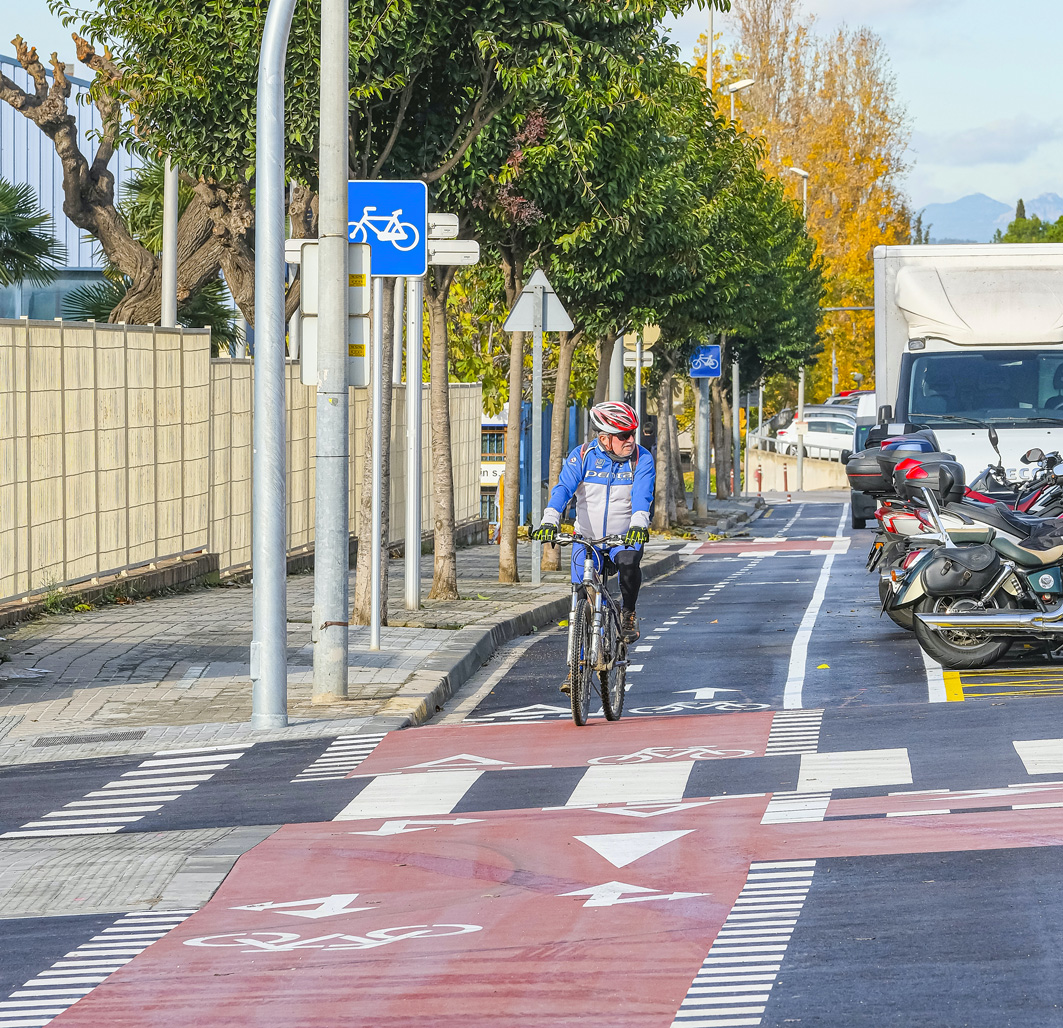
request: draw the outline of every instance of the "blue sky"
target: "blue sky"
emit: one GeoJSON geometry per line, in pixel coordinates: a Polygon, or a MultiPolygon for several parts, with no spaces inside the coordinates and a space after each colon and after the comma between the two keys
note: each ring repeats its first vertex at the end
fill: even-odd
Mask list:
{"type": "MultiPolygon", "coordinates": [[[[1063,29],[1062,0],[836,0],[804,0],[805,11],[816,16],[821,31],[832,31],[842,24],[869,26],[884,42],[896,79],[898,96],[908,111],[912,132],[907,190],[916,208],[932,202],[947,202],[979,191],[1011,205],[1020,196],[1028,200],[1047,191],[1063,194],[1063,113],[1059,108],[1060,74],[1050,54],[1063,29]]],[[[706,31],[708,15],[695,9],[670,26],[671,36],[690,60],[697,37],[706,31]]],[[[715,14],[715,31],[729,44],[732,28],[727,15],[715,14]]],[[[743,0],[731,0],[736,9],[743,0]]]]}
{"type": "MultiPolygon", "coordinates": [[[[1063,117],[1058,104],[1060,77],[1051,52],[1063,33],[1063,2],[1059,0],[829,0],[803,0],[806,12],[816,15],[822,31],[831,31],[844,22],[867,25],[882,38],[896,76],[898,94],[908,111],[913,129],[907,190],[916,208],[930,202],[947,202],[980,191],[1011,205],[1020,195],[1028,200],[1044,192],[1063,193],[1063,117]]],[[[31,0],[5,19],[11,35],[19,32],[44,55],[58,49],[60,58],[73,63],[74,55],[69,33],[49,14],[45,0],[31,0]]],[[[690,60],[697,37],[706,30],[706,13],[695,9],[669,27],[673,38],[690,60]]],[[[716,14],[716,31],[729,41],[729,17],[716,14]]],[[[3,52],[13,57],[13,49],[5,42],[3,52]]]]}

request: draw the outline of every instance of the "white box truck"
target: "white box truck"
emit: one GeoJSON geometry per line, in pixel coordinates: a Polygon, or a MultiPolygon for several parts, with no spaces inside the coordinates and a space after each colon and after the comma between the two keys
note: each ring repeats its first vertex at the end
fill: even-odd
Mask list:
{"type": "Polygon", "coordinates": [[[1047,451],[1063,448],[1063,244],[966,244],[952,245],[878,246],[874,251],[876,402],[892,407],[892,422],[931,426],[945,451],[954,453],[965,468],[969,481],[996,460],[983,423],[995,426],[1005,467],[1014,481],[1031,473],[1018,459],[1034,445],[1047,451]]]}

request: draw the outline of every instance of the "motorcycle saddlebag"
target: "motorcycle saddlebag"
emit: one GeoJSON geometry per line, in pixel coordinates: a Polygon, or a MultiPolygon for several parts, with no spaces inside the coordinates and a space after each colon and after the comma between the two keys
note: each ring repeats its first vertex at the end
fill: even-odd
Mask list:
{"type": "Polygon", "coordinates": [[[894,490],[892,476],[884,474],[878,460],[879,448],[863,450],[853,455],[846,464],[845,470],[851,489],[864,492],[872,496],[892,495],[894,490]]]}
{"type": "Polygon", "coordinates": [[[982,544],[972,546],[942,549],[929,561],[922,571],[923,583],[927,594],[931,596],[952,596],[979,595],[985,591],[999,572],[1001,565],[1001,558],[991,545],[982,544]]]}

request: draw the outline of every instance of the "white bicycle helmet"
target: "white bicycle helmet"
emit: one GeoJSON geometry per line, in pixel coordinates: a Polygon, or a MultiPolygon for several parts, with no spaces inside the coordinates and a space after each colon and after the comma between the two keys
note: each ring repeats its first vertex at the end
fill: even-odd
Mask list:
{"type": "Polygon", "coordinates": [[[607,401],[590,408],[590,420],[596,431],[610,435],[635,431],[639,423],[637,415],[633,408],[624,402],[607,401]]]}

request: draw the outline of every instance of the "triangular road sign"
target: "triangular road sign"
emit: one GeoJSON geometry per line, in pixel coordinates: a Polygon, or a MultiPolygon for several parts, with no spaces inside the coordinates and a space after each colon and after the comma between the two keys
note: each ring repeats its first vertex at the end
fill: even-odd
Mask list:
{"type": "Polygon", "coordinates": [[[643,833],[629,833],[581,836],[574,837],[593,849],[616,867],[623,867],[692,832],[694,830],[681,830],[643,833]]]}
{"type": "Polygon", "coordinates": [[[535,297],[542,288],[542,323],[541,328],[543,332],[553,332],[572,331],[573,323],[546,277],[540,269],[535,272],[526,284],[514,305],[502,329],[508,332],[521,331],[530,332],[534,330],[535,297]]]}

